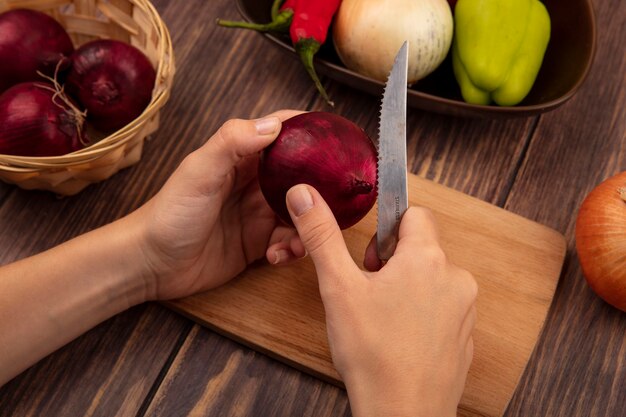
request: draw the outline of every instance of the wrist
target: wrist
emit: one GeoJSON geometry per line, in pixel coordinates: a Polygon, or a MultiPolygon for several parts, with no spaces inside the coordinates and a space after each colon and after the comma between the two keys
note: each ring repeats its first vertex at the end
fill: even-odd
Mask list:
{"type": "Polygon", "coordinates": [[[155,287],[155,280],[151,269],[146,260],[144,245],[146,234],[141,218],[133,213],[114,222],[102,228],[103,235],[110,238],[103,249],[106,254],[103,261],[109,264],[102,267],[110,269],[109,274],[116,293],[124,299],[128,307],[143,303],[154,299],[155,287]]]}
{"type": "Polygon", "coordinates": [[[347,388],[348,396],[352,413],[354,417],[423,417],[430,416],[423,411],[412,399],[407,399],[397,393],[391,393],[389,389],[377,390],[375,384],[369,382],[365,382],[356,387],[347,388]],[[367,384],[369,387],[362,386],[367,384]]]}
{"type": "Polygon", "coordinates": [[[92,271],[88,280],[93,290],[93,297],[106,304],[106,308],[111,314],[115,314],[133,306],[150,300],[151,286],[152,281],[149,277],[149,269],[144,261],[142,250],[143,232],[140,219],[130,215],[87,233],[60,246],[57,250],[65,251],[76,260],[75,268],[92,271]]]}
{"type": "MultiPolygon", "coordinates": [[[[354,417],[456,417],[456,407],[450,408],[446,401],[441,401],[437,396],[433,396],[420,389],[419,384],[410,378],[404,378],[400,375],[394,378],[367,377],[355,378],[346,378],[346,387],[352,412],[354,417]]],[[[445,393],[440,393],[445,396],[445,393]]]]}

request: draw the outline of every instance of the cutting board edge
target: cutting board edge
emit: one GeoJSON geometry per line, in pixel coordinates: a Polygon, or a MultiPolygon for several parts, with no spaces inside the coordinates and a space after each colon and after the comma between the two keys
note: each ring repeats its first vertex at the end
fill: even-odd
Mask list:
{"type": "MultiPolygon", "coordinates": [[[[524,233],[508,235],[513,237],[513,241],[522,241],[531,252],[545,251],[546,259],[535,257],[535,261],[550,267],[543,274],[548,282],[547,296],[543,298],[540,321],[535,321],[535,330],[532,345],[526,343],[524,362],[514,379],[508,380],[514,382],[513,391],[506,393],[506,401],[495,410],[478,412],[467,404],[459,404],[458,415],[464,417],[501,417],[508,407],[527,368],[529,360],[535,352],[539,339],[545,330],[546,323],[554,302],[555,293],[560,281],[567,253],[567,242],[563,234],[550,227],[480,199],[431,181],[413,175],[412,187],[414,193],[413,204],[427,203],[441,195],[441,202],[445,204],[450,195],[443,195],[451,192],[466,199],[469,197],[472,201],[467,205],[479,209],[483,208],[493,210],[494,206],[498,210],[491,212],[497,215],[504,214],[512,221],[501,223],[504,227],[521,228],[525,229],[524,233]],[[439,189],[433,193],[433,184],[439,189]],[[427,189],[422,191],[419,184],[427,189]]],[[[198,315],[199,311],[183,301],[173,301],[164,303],[169,308],[190,319],[196,323],[240,344],[259,352],[288,366],[331,384],[345,389],[335,370],[329,372],[328,368],[317,368],[316,363],[305,358],[298,360],[290,359],[291,351],[278,352],[268,345],[264,347],[262,339],[251,340],[235,328],[230,328],[228,323],[214,322],[210,316],[198,315]]],[[[441,212],[448,217],[455,212],[445,211],[441,212]]],[[[438,212],[435,200],[431,209],[438,212]]],[[[430,207],[430,204],[420,204],[425,207],[430,207]]],[[[477,233],[483,233],[482,227],[477,233]]]]}
{"type": "MultiPolygon", "coordinates": [[[[287,357],[246,339],[215,324],[190,314],[185,310],[179,307],[177,299],[169,301],[161,301],[160,304],[169,309],[189,319],[198,325],[208,329],[234,342],[251,349],[283,364],[344,390],[346,389],[345,385],[342,380],[330,377],[322,372],[315,371],[314,369],[301,364],[287,357]]],[[[457,416],[464,417],[502,417],[511,400],[511,397],[502,411],[500,415],[494,416],[485,414],[464,404],[459,403],[457,410],[457,416]]],[[[522,374],[526,369],[528,362],[527,361],[522,374]]],[[[520,376],[515,386],[517,387],[519,383],[520,376]]],[[[531,354],[535,351],[536,342],[531,354]]],[[[543,330],[543,323],[540,332],[543,330]]]]}
{"type": "MultiPolygon", "coordinates": [[[[546,225],[537,221],[523,216],[498,205],[489,202],[447,186],[411,173],[407,173],[409,177],[414,177],[418,183],[427,183],[436,188],[444,190],[452,194],[458,195],[471,200],[478,205],[491,208],[504,213],[517,219],[525,223],[532,224],[533,226],[544,230],[547,234],[552,236],[559,241],[559,247],[564,252],[567,247],[567,242],[565,236],[560,232],[554,228],[546,225]]],[[[432,210],[437,211],[437,210],[429,206],[424,206],[432,210]]],[[[411,195],[409,195],[409,203],[411,200],[411,195]]]]}
{"type": "Polygon", "coordinates": [[[551,296],[550,303],[544,315],[532,348],[526,360],[523,368],[515,382],[515,387],[511,396],[509,397],[500,417],[505,414],[511,402],[528,367],[530,360],[537,350],[537,346],[545,330],[548,318],[554,306],[556,290],[562,278],[564,266],[567,259],[568,252],[567,251],[567,242],[564,236],[559,233],[560,232],[554,231],[562,236],[562,250],[559,257],[560,261],[560,267],[551,289],[551,296]]]}
{"type": "Polygon", "coordinates": [[[241,345],[260,353],[288,366],[345,390],[344,382],[339,379],[334,378],[312,368],[299,363],[285,355],[280,354],[262,346],[217,325],[192,314],[180,307],[177,300],[159,302],[164,306],[191,320],[201,326],[209,329],[220,335],[225,337],[241,345]]]}

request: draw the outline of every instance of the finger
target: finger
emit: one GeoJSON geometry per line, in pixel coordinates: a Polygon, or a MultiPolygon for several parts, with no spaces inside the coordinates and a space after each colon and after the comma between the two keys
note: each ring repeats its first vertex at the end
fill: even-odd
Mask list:
{"type": "Polygon", "coordinates": [[[270,116],[259,119],[253,120],[232,119],[223,124],[217,131],[198,152],[207,159],[206,164],[211,170],[217,174],[228,172],[243,158],[257,153],[269,145],[277,136],[281,127],[281,119],[276,116],[270,116]]]}
{"type": "Polygon", "coordinates": [[[293,227],[279,225],[274,228],[271,234],[269,241],[269,244],[272,244],[280,242],[288,242],[292,236],[297,235],[297,233],[293,227]]]}
{"type": "Polygon", "coordinates": [[[276,265],[282,265],[290,263],[301,258],[303,256],[299,256],[293,252],[288,242],[279,242],[269,246],[266,252],[266,258],[269,263],[276,265]]]}
{"type": "Polygon", "coordinates": [[[366,249],[364,259],[364,266],[367,270],[372,272],[380,270],[383,266],[383,262],[379,259],[378,255],[377,244],[377,235],[375,234],[370,241],[366,249]]]}
{"type": "Polygon", "coordinates": [[[188,155],[183,161],[179,167],[176,174],[169,180],[181,182],[200,195],[212,195],[222,191],[226,178],[230,175],[235,179],[235,168],[245,158],[254,164],[253,158],[258,159],[258,153],[276,138],[281,128],[281,122],[278,116],[272,116],[255,120],[243,120],[235,119],[227,121],[202,147],[188,155]]]}
{"type": "Polygon", "coordinates": [[[268,248],[266,252],[267,261],[273,264],[286,263],[299,259],[306,256],[306,251],[295,229],[291,227],[279,226],[275,228],[275,229],[270,238],[268,248]]]}
{"type": "Polygon", "coordinates": [[[399,240],[395,253],[407,252],[411,253],[415,252],[416,247],[426,247],[434,245],[439,246],[439,235],[436,220],[431,210],[423,207],[410,207],[404,214],[401,221],[399,229],[399,240]]]}
{"type": "Polygon", "coordinates": [[[297,110],[279,110],[261,118],[252,120],[234,119],[229,120],[223,124],[213,136],[199,151],[208,150],[213,156],[220,157],[231,158],[230,166],[234,165],[240,158],[259,152],[273,141],[280,131],[283,121],[300,114],[304,112],[297,110]],[[218,150],[222,150],[221,155],[214,152],[218,150]]]}
{"type": "Polygon", "coordinates": [[[292,237],[289,243],[290,245],[291,250],[296,256],[300,258],[305,257],[308,253],[302,242],[300,238],[297,234],[297,232],[296,231],[296,235],[292,237]]]}
{"type": "Polygon", "coordinates": [[[296,110],[280,110],[267,116],[254,120],[232,119],[225,122],[211,138],[200,149],[186,157],[186,165],[190,167],[186,170],[189,176],[202,181],[208,190],[213,190],[215,184],[221,184],[225,176],[230,174],[235,166],[245,158],[251,159],[276,139],[282,126],[281,122],[304,112],[296,110]]]}
{"type": "Polygon", "coordinates": [[[349,269],[357,269],[349,253],[337,222],[332,212],[320,194],[313,187],[303,184],[292,187],[287,193],[286,199],[288,210],[302,242],[314,262],[320,282],[320,286],[338,284],[337,280],[341,278],[349,269]],[[326,280],[332,280],[336,282],[322,282],[326,280]]]}
{"type": "Polygon", "coordinates": [[[460,332],[460,336],[461,340],[469,340],[472,336],[475,326],[477,315],[477,313],[475,305],[472,305],[467,314],[461,326],[460,332]]]}
{"type": "Polygon", "coordinates": [[[279,110],[272,113],[267,116],[274,116],[278,117],[281,121],[284,121],[300,114],[305,113],[305,112],[300,110],[286,109],[282,109],[284,110],[279,110]]]}
{"type": "Polygon", "coordinates": [[[474,338],[470,337],[466,345],[465,350],[465,370],[466,374],[468,372],[472,362],[474,353],[474,344],[473,339],[474,338]]]}

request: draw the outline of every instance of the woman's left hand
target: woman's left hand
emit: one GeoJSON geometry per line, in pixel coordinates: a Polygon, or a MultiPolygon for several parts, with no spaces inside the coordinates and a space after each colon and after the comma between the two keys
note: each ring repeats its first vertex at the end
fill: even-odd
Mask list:
{"type": "Polygon", "coordinates": [[[186,157],[161,190],[145,205],[129,216],[141,225],[140,249],[148,271],[146,275],[147,299],[174,299],[216,287],[226,282],[244,270],[248,264],[266,255],[270,263],[284,263],[305,255],[305,250],[294,229],[281,224],[266,202],[260,190],[257,175],[260,151],[269,145],[278,136],[282,121],[301,112],[284,110],[257,120],[229,120],[200,148],[186,157]]]}
{"type": "Polygon", "coordinates": [[[283,263],[304,256],[305,250],[294,229],[281,225],[261,194],[256,175],[260,152],[277,137],[283,120],[298,113],[294,111],[282,111],[265,118],[253,121],[229,120],[208,142],[185,159],[159,192],[141,208],[114,222],[79,236],[41,253],[0,267],[0,386],[37,361],[103,321],[134,305],[150,300],[178,298],[215,287],[229,280],[245,269],[248,264],[266,255],[271,263],[283,263]]]}

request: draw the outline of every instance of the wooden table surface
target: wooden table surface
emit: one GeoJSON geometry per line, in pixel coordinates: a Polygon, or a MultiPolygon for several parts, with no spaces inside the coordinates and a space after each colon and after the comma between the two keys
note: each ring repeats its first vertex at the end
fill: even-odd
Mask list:
{"type": "MultiPolygon", "coordinates": [[[[568,253],[556,295],[538,343],[505,416],[598,416],[617,417],[626,415],[626,315],[602,302],[585,284],[574,247],[574,227],[577,210],[585,195],[603,179],[626,169],[626,64],[623,44],[626,40],[626,9],[622,0],[595,1],[598,29],[597,53],[589,78],[573,99],[550,113],[525,119],[481,120],[446,117],[410,109],[408,119],[409,169],[416,174],[500,206],[562,232],[568,240],[568,253]]],[[[113,317],[25,371],[0,389],[0,416],[316,416],[350,416],[347,393],[205,329],[160,305],[150,302],[113,317]]],[[[171,98],[162,113],[161,128],[145,148],[141,162],[72,198],[59,199],[47,192],[26,191],[0,183],[0,263],[7,263],[44,250],[129,213],[155,194],[183,157],[198,147],[228,118],[254,118],[281,108],[327,110],[298,62],[254,33],[216,27],[215,17],[239,18],[233,0],[153,1],[172,33],[178,69],[171,98]]],[[[379,99],[326,79],[322,80],[337,103],[336,112],[350,118],[376,138],[379,99]]]]}

